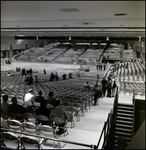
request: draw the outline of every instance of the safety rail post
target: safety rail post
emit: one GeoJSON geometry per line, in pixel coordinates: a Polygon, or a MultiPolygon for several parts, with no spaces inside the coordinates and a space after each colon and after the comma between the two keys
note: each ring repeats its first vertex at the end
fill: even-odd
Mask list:
{"type": "Polygon", "coordinates": [[[133,95],[132,100],[134,109],[133,107],[133,124],[132,131],[134,136],[134,128],[135,116],[135,91],[133,89],[133,95]]]}
{"type": "Polygon", "coordinates": [[[99,140],[97,144],[97,148],[98,148],[103,134],[105,129],[105,124],[106,126],[105,122],[101,133],[100,136],[99,140]]]}

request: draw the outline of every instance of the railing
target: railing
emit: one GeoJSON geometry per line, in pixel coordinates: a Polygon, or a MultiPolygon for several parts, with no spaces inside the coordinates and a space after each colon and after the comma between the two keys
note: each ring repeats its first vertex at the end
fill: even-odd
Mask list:
{"type": "Polygon", "coordinates": [[[134,135],[134,128],[135,116],[135,93],[133,89],[133,99],[132,97],[133,103],[133,126],[132,131],[134,135]]]}
{"type": "Polygon", "coordinates": [[[110,133],[113,132],[115,122],[116,118],[117,111],[118,99],[118,88],[117,86],[116,93],[116,94],[113,106],[113,112],[111,109],[111,111],[108,115],[107,121],[105,122],[100,136],[99,140],[97,144],[97,149],[98,149],[100,145],[101,147],[100,148],[100,149],[104,149],[107,144],[111,138],[113,134],[110,133]],[[101,144],[101,143],[103,140],[102,147],[101,144]]]}
{"type": "MultiPolygon", "coordinates": [[[[19,133],[25,135],[36,137],[40,139],[41,138],[46,140],[50,140],[54,141],[67,143],[81,146],[86,147],[93,149],[97,150],[96,149],[96,145],[94,145],[90,144],[92,145],[77,142],[70,141],[64,140],[54,138],[44,137],[46,136],[35,135],[31,134],[31,135],[27,133],[23,132],[13,131],[9,129],[1,128],[1,131],[6,131],[15,133],[19,133]]],[[[9,147],[5,149],[11,149],[9,147]]],[[[2,148],[2,145],[1,146],[2,148]]]]}

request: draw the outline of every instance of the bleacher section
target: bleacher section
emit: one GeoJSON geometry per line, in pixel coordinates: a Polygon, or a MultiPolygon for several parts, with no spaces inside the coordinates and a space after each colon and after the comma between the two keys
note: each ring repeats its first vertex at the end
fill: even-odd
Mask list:
{"type": "Polygon", "coordinates": [[[35,61],[40,62],[51,62],[64,53],[70,46],[71,45],[65,45],[59,44],[55,46],[55,44],[49,51],[45,51],[47,52],[43,54],[36,58],[35,61]]]}
{"type": "Polygon", "coordinates": [[[87,47],[86,45],[75,45],[70,48],[64,53],[54,60],[56,63],[67,63],[71,64],[74,63],[77,58],[80,57],[80,56],[84,51],[87,47]]]}
{"type": "Polygon", "coordinates": [[[111,60],[116,61],[122,60],[121,59],[120,54],[121,48],[108,48],[104,53],[104,55],[106,59],[106,60],[111,61],[111,60]]]}
{"type": "Polygon", "coordinates": [[[88,47],[88,48],[81,56],[78,60],[78,63],[85,62],[87,63],[85,64],[90,64],[88,65],[93,64],[95,65],[96,64],[96,60],[98,60],[103,50],[100,45],[92,45],[88,47]]]}
{"type": "Polygon", "coordinates": [[[18,60],[25,61],[32,61],[38,57],[39,56],[46,52],[51,48],[53,47],[49,45],[42,48],[40,47],[36,47],[38,48],[33,47],[29,49],[24,51],[18,59],[18,60]]]}

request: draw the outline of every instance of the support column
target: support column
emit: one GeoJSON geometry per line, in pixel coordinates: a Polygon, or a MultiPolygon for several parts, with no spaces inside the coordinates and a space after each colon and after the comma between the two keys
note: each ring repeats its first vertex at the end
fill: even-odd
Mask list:
{"type": "Polygon", "coordinates": [[[3,55],[3,51],[1,51],[1,58],[3,58],[4,54],[3,55]]]}
{"type": "Polygon", "coordinates": [[[123,60],[123,55],[124,49],[124,45],[121,44],[121,48],[120,55],[121,60],[123,60]]]}
{"type": "Polygon", "coordinates": [[[47,41],[45,41],[44,44],[45,47],[47,45],[47,41]]]}
{"type": "Polygon", "coordinates": [[[10,44],[9,56],[9,60],[12,61],[13,53],[13,51],[12,44],[10,44]]]}
{"type": "Polygon", "coordinates": [[[25,50],[29,49],[28,48],[27,42],[25,45],[25,50]]]}
{"type": "Polygon", "coordinates": [[[129,41],[128,43],[128,49],[130,49],[130,46],[131,48],[129,41]]]}
{"type": "Polygon", "coordinates": [[[6,58],[9,58],[9,51],[7,49],[6,54],[6,58]]]}

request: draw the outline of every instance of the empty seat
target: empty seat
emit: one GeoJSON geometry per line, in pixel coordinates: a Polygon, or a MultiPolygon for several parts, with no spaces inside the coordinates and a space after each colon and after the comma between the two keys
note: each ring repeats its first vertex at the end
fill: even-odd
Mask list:
{"type": "Polygon", "coordinates": [[[2,136],[3,143],[0,143],[3,145],[7,147],[7,148],[14,149],[19,149],[19,142],[20,144],[19,140],[18,135],[12,132],[4,132],[3,131],[2,136]]]}

